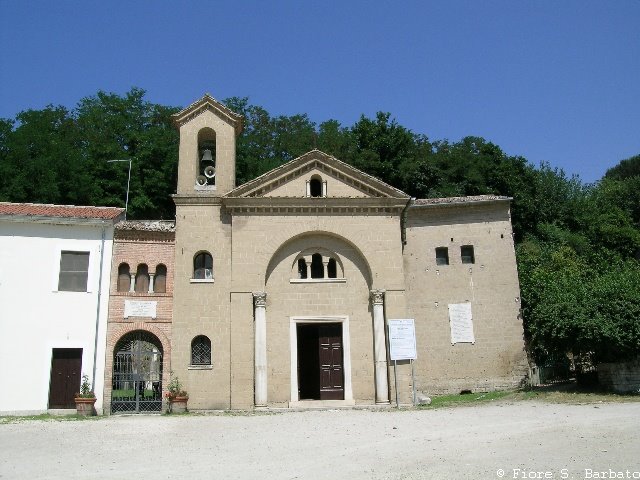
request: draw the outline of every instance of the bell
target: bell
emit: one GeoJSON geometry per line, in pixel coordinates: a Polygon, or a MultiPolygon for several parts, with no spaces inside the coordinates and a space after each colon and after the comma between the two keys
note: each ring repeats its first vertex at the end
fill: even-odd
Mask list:
{"type": "Polygon", "coordinates": [[[209,162],[213,161],[212,153],[211,150],[207,149],[205,149],[203,153],[202,159],[203,163],[205,161],[209,161],[209,162]]]}

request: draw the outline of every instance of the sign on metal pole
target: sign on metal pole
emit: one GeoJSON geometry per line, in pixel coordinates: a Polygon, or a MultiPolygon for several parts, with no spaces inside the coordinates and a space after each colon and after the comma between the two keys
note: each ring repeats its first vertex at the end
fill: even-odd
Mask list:
{"type": "Polygon", "coordinates": [[[414,319],[389,319],[388,322],[390,355],[390,359],[394,361],[394,376],[396,396],[396,406],[400,408],[398,397],[397,378],[397,360],[411,360],[412,372],[413,405],[415,405],[416,390],[415,387],[415,376],[413,360],[417,358],[415,331],[415,324],[414,319]]]}
{"type": "Polygon", "coordinates": [[[413,360],[417,358],[416,346],[415,329],[414,319],[388,319],[390,357],[391,360],[413,360]]]}

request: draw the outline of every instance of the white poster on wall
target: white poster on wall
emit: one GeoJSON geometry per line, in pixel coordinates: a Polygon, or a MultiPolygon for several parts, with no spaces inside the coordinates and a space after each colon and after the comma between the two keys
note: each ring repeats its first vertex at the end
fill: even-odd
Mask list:
{"type": "Polygon", "coordinates": [[[462,303],[458,304],[448,304],[451,335],[451,344],[462,343],[475,343],[475,339],[473,329],[473,324],[471,307],[471,303],[462,303]]]}
{"type": "Polygon", "coordinates": [[[135,317],[147,317],[156,318],[157,305],[157,301],[141,301],[125,300],[124,311],[124,318],[135,317]]]}
{"type": "Polygon", "coordinates": [[[390,360],[398,360],[417,359],[414,319],[388,319],[390,360]]]}

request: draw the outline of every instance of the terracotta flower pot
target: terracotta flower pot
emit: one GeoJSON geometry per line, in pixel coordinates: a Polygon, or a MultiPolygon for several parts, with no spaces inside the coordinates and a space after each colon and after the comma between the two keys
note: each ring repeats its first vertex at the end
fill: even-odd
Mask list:
{"type": "Polygon", "coordinates": [[[188,397],[177,396],[169,399],[169,413],[183,413],[188,411],[187,408],[188,397]]]}
{"type": "Polygon", "coordinates": [[[94,405],[97,399],[95,397],[87,398],[80,397],[76,397],[75,400],[77,414],[83,416],[92,416],[97,414],[95,410],[94,405]]]}

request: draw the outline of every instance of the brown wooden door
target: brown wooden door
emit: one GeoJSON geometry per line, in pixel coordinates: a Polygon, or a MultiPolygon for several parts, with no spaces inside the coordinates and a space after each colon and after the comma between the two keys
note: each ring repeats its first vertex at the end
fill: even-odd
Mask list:
{"type": "Polygon", "coordinates": [[[318,330],[320,369],[320,400],[344,400],[344,395],[343,350],[342,343],[342,324],[327,324],[319,326],[318,330]]]}
{"type": "Polygon", "coordinates": [[[74,394],[79,391],[81,380],[82,356],[82,349],[52,349],[52,355],[49,402],[49,408],[53,409],[58,408],[75,408],[74,394]]]}

